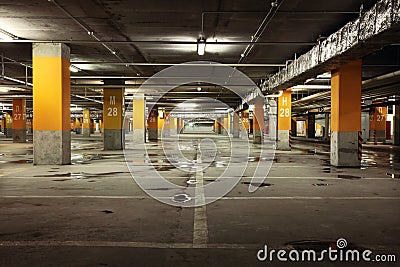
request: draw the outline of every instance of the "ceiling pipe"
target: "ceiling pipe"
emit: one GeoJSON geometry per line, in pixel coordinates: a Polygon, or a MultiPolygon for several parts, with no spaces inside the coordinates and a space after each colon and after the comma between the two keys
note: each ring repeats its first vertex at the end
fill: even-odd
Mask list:
{"type": "MultiPolygon", "coordinates": [[[[150,44],[173,45],[196,45],[198,41],[176,41],[172,40],[168,41],[158,40],[110,40],[106,41],[104,40],[100,41],[90,40],[45,40],[23,39],[24,40],[18,39],[20,40],[0,40],[0,43],[55,43],[78,44],[100,44],[98,43],[107,44],[150,44]]],[[[317,44],[316,42],[303,42],[293,41],[277,42],[267,41],[265,42],[257,42],[256,45],[276,45],[283,46],[281,45],[294,46],[298,45],[301,46],[313,46],[317,44]]],[[[243,45],[252,44],[251,41],[221,41],[216,42],[206,41],[206,45],[243,45]]]]}

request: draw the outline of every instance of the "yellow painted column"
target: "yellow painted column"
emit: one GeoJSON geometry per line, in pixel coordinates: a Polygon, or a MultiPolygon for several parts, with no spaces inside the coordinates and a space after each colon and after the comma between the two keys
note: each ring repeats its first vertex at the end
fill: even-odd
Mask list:
{"type": "Polygon", "coordinates": [[[133,138],[134,142],[137,142],[144,143],[146,139],[145,133],[146,129],[145,115],[146,105],[144,95],[135,95],[135,96],[132,101],[133,115],[133,138]]]}
{"type": "Polygon", "coordinates": [[[71,163],[71,142],[70,119],[70,50],[67,45],[59,43],[33,43],[33,139],[34,165],[51,164],[57,164],[59,165],[71,163]]]}
{"type": "Polygon", "coordinates": [[[253,115],[254,113],[253,120],[253,143],[256,144],[262,144],[264,139],[264,130],[265,126],[264,117],[264,98],[259,98],[261,99],[256,99],[256,101],[254,105],[254,110],[253,115]]]}
{"type": "Polygon", "coordinates": [[[291,106],[292,106],[291,101],[291,89],[286,89],[278,99],[278,136],[277,149],[285,151],[291,150],[290,133],[292,128],[292,124],[291,113],[292,115],[291,106]]]}
{"type": "Polygon", "coordinates": [[[386,139],[386,123],[387,111],[387,107],[375,107],[370,110],[370,140],[374,142],[384,142],[386,139]]]}
{"type": "Polygon", "coordinates": [[[249,111],[250,110],[246,110],[242,112],[242,123],[245,129],[247,134],[249,133],[250,128],[249,111]]]}
{"type": "MultiPolygon", "coordinates": [[[[103,88],[103,115],[104,133],[103,137],[104,143],[104,150],[122,150],[124,145],[123,123],[124,115],[124,88],[103,88]]],[[[112,81],[105,81],[105,85],[118,85],[112,81]]]]}
{"type": "Polygon", "coordinates": [[[84,110],[83,111],[83,116],[82,131],[83,137],[90,137],[91,131],[91,125],[90,114],[90,110],[86,109],[84,110]]]}
{"type": "Polygon", "coordinates": [[[158,139],[158,130],[159,126],[158,117],[158,109],[155,105],[151,111],[150,111],[147,122],[148,126],[148,140],[151,141],[157,141],[158,139]]]}
{"type": "Polygon", "coordinates": [[[79,118],[76,118],[75,121],[75,132],[78,134],[82,133],[81,132],[81,123],[79,118]]]}
{"type": "Polygon", "coordinates": [[[13,120],[11,115],[9,114],[11,113],[6,112],[5,115],[5,132],[6,138],[12,138],[13,134],[13,120]]]}
{"type": "Polygon", "coordinates": [[[357,60],[342,66],[339,69],[332,71],[331,86],[331,165],[345,167],[355,167],[360,166],[358,154],[358,137],[361,130],[361,99],[362,77],[362,60],[357,60]]]}
{"type": "Polygon", "coordinates": [[[222,130],[222,134],[227,135],[228,135],[229,131],[229,115],[228,113],[228,117],[224,117],[223,120],[222,130]]]}
{"type": "Polygon", "coordinates": [[[26,112],[26,100],[24,99],[14,99],[13,102],[13,142],[16,143],[26,143],[26,133],[27,129],[26,127],[27,123],[26,112]]]}

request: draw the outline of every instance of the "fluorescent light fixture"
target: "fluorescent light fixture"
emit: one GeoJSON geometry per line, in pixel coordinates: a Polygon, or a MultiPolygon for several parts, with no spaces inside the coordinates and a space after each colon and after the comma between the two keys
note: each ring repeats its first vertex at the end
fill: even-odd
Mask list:
{"type": "Polygon", "coordinates": [[[9,41],[18,39],[18,37],[4,30],[0,29],[0,40],[4,40],[9,41]]]}
{"type": "Polygon", "coordinates": [[[193,108],[198,107],[198,104],[192,103],[187,103],[183,102],[185,103],[180,103],[178,106],[178,107],[183,108],[193,108]]]}
{"type": "Polygon", "coordinates": [[[310,90],[330,90],[331,88],[331,86],[329,85],[297,85],[292,87],[292,91],[310,90]]]}
{"type": "Polygon", "coordinates": [[[80,71],[81,70],[77,67],[73,65],[70,65],[70,71],[76,73],[80,71]]]}
{"type": "Polygon", "coordinates": [[[9,88],[5,87],[0,87],[0,93],[7,93],[11,90],[9,88]]]}
{"type": "Polygon", "coordinates": [[[206,39],[205,41],[204,37],[200,37],[198,40],[197,47],[197,51],[198,55],[203,56],[205,53],[206,39]]]}
{"type": "Polygon", "coordinates": [[[199,92],[203,90],[202,89],[201,87],[197,87],[197,91],[199,92]]]}

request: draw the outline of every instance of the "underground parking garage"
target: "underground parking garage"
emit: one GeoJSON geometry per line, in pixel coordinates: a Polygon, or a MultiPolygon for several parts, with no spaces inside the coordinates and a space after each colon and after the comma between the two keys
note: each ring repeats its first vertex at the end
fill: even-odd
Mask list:
{"type": "Polygon", "coordinates": [[[297,0],[139,1],[111,0],[68,1],[16,0],[0,1],[0,266],[378,266],[397,266],[399,261],[400,214],[398,210],[400,198],[400,0],[315,1],[297,0]]]}

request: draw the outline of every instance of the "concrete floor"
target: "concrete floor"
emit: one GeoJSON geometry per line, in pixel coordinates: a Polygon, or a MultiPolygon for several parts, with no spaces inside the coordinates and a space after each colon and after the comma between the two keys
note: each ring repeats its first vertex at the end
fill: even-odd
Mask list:
{"type": "MultiPolygon", "coordinates": [[[[0,138],[0,266],[309,266],[399,266],[400,232],[400,148],[388,146],[365,146],[361,169],[334,168],[329,165],[329,146],[323,143],[295,140],[292,152],[277,152],[269,176],[265,182],[271,184],[251,194],[248,189],[252,169],[258,162],[256,155],[250,155],[245,175],[235,188],[222,199],[207,206],[202,216],[198,216],[195,208],[172,207],[154,200],[141,190],[130,175],[122,151],[103,151],[101,137],[95,136],[89,139],[74,136],[72,144],[72,166],[32,166],[32,144],[14,144],[8,139],[0,138]],[[256,253],[267,244],[270,249],[296,248],[292,241],[320,241],[322,245],[334,243],[338,238],[345,238],[353,247],[373,250],[374,254],[396,254],[398,263],[362,263],[324,262],[316,264],[300,263],[258,262],[256,253]],[[203,238],[203,242],[198,242],[199,235],[203,238]]],[[[160,143],[149,143],[147,147],[152,162],[162,175],[177,184],[184,185],[191,177],[170,166],[162,155],[160,143]]],[[[222,138],[213,136],[219,143],[220,154],[218,160],[204,172],[204,182],[212,181],[226,166],[229,143],[222,138]]],[[[258,147],[253,145],[252,154],[258,147]]]]}

